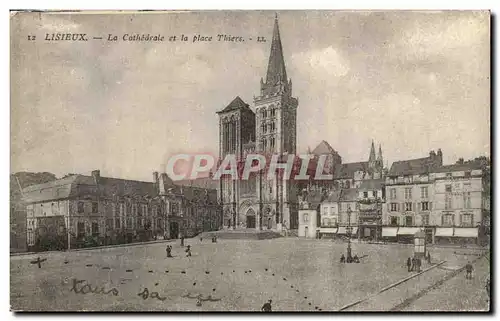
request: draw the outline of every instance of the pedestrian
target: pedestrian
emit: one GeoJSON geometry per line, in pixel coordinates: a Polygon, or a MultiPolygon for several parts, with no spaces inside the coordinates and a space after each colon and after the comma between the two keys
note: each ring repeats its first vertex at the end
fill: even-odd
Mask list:
{"type": "Polygon", "coordinates": [[[411,262],[412,262],[411,271],[415,271],[416,265],[416,258],[414,257],[412,257],[411,262]]]}
{"type": "Polygon", "coordinates": [[[191,246],[189,245],[187,245],[187,247],[185,251],[186,253],[186,257],[191,257],[191,246]]]}
{"type": "Polygon", "coordinates": [[[173,256],[171,255],[172,247],[169,245],[168,244],[166,250],[167,254],[167,258],[171,258],[173,256]]]}
{"type": "Polygon", "coordinates": [[[411,258],[409,257],[408,256],[407,263],[408,272],[411,272],[412,262],[411,258]]]}
{"type": "Polygon", "coordinates": [[[184,237],[182,234],[180,240],[181,238],[181,247],[184,247],[184,237]]]}
{"type": "Polygon", "coordinates": [[[342,254],[340,259],[340,263],[345,263],[346,261],[344,254],[342,254]]]}
{"type": "Polygon", "coordinates": [[[360,261],[357,255],[356,254],[353,258],[353,262],[356,263],[360,263],[360,261]]]}
{"type": "Polygon", "coordinates": [[[262,306],[261,311],[266,312],[271,312],[272,310],[272,305],[271,307],[272,300],[270,300],[262,306]]]}
{"type": "Polygon", "coordinates": [[[431,264],[431,256],[429,250],[427,253],[427,260],[428,264],[431,264]]]}
{"type": "Polygon", "coordinates": [[[214,243],[217,243],[217,235],[214,235],[214,243]]]}
{"type": "Polygon", "coordinates": [[[421,266],[422,262],[421,258],[418,258],[416,259],[417,263],[417,272],[420,272],[421,270],[421,266]]]}
{"type": "Polygon", "coordinates": [[[200,237],[200,243],[202,243],[203,239],[204,238],[200,237]]]}
{"type": "Polygon", "coordinates": [[[472,275],[473,267],[470,261],[469,261],[466,266],[466,279],[472,279],[472,275]]]}

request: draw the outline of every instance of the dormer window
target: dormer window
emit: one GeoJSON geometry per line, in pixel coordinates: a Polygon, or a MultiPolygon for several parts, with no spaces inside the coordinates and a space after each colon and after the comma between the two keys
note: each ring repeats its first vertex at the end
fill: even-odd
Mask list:
{"type": "Polygon", "coordinates": [[[446,173],[446,178],[452,178],[452,173],[446,173]]]}

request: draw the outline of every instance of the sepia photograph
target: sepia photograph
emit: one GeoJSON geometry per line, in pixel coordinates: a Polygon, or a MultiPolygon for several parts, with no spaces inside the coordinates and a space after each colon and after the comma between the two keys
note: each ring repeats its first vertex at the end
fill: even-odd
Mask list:
{"type": "Polygon", "coordinates": [[[491,12],[487,10],[361,10],[51,11],[10,11],[10,309],[14,312],[329,312],[491,312],[491,245],[491,12]]]}

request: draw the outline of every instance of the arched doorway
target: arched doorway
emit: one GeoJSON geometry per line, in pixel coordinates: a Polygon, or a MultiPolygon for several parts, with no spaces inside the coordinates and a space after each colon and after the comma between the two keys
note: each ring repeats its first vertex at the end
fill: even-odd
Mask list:
{"type": "Polygon", "coordinates": [[[246,213],[246,228],[256,228],[256,217],[255,212],[251,207],[246,213]]]}

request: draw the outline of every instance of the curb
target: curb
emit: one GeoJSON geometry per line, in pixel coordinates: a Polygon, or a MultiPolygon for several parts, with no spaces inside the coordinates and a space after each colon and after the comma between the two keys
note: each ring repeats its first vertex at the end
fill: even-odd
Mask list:
{"type": "Polygon", "coordinates": [[[10,256],[20,256],[37,254],[41,254],[60,253],[69,252],[88,251],[105,249],[110,248],[130,247],[151,244],[163,243],[172,242],[176,241],[176,239],[172,239],[170,240],[161,240],[145,242],[132,243],[112,245],[95,247],[83,248],[73,249],[62,251],[55,251],[33,252],[28,252],[10,253],[10,256]]]}
{"type": "MultiPolygon", "coordinates": [[[[415,294],[401,303],[393,307],[390,311],[401,311],[412,303],[432,290],[439,287],[447,281],[453,278],[465,270],[466,266],[464,266],[450,273],[445,275],[442,279],[420,291],[415,294]]],[[[484,253],[483,255],[473,260],[471,263],[474,263],[486,256],[484,253]]]]}
{"type": "Polygon", "coordinates": [[[414,278],[441,265],[445,263],[447,261],[442,261],[425,269],[420,272],[417,273],[404,278],[389,285],[384,287],[377,292],[364,298],[346,305],[345,305],[336,311],[343,311],[354,306],[364,302],[390,289],[414,278]]]}

